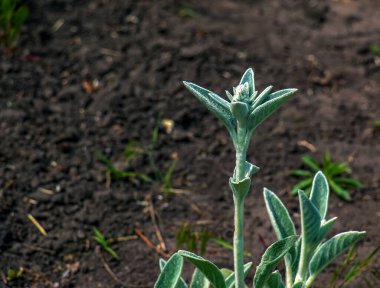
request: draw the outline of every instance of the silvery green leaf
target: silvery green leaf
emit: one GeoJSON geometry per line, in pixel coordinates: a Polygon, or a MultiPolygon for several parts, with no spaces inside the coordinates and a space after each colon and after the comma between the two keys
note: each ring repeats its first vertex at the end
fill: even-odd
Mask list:
{"type": "Polygon", "coordinates": [[[248,106],[246,103],[240,102],[232,102],[230,107],[233,115],[238,122],[242,125],[244,126],[246,124],[247,120],[248,112],[249,114],[248,106]]]}
{"type": "MultiPolygon", "coordinates": [[[[272,192],[264,187],[264,197],[268,214],[277,237],[279,240],[291,236],[296,235],[296,232],[294,224],[290,216],[288,211],[284,205],[278,197],[272,192]]],[[[286,266],[287,271],[292,268],[292,262],[297,258],[297,252],[295,247],[293,247],[289,250],[290,258],[289,255],[285,256],[285,260],[286,266]]]]}
{"type": "Polygon", "coordinates": [[[295,283],[292,287],[293,288],[305,288],[305,286],[304,282],[297,282],[299,283],[295,283]]]}
{"type": "MultiPolygon", "coordinates": [[[[231,288],[233,288],[235,285],[235,274],[233,271],[226,279],[225,277],[225,281],[226,287],[231,288]]],[[[244,265],[244,277],[248,277],[247,276],[250,272],[253,266],[253,264],[254,263],[250,262],[244,265]]]]}
{"type": "Polygon", "coordinates": [[[303,238],[299,237],[293,248],[295,252],[293,253],[296,254],[292,257],[291,262],[292,275],[293,279],[296,277],[298,267],[299,267],[300,254],[301,254],[302,239],[303,238]]]}
{"type": "Polygon", "coordinates": [[[235,126],[235,122],[234,118],[230,109],[230,103],[225,100],[216,94],[195,84],[188,82],[183,81],[185,87],[195,96],[216,116],[223,122],[231,134],[233,135],[235,126]]]}
{"type": "Polygon", "coordinates": [[[154,287],[157,288],[176,288],[179,281],[181,272],[182,270],[183,263],[183,259],[178,253],[174,253],[170,258],[162,270],[156,282],[154,287]]]}
{"type": "Polygon", "coordinates": [[[323,224],[321,225],[319,235],[319,241],[321,241],[326,237],[328,233],[331,229],[335,222],[337,218],[338,217],[335,217],[329,220],[324,222],[322,221],[323,224]]]}
{"type": "Polygon", "coordinates": [[[303,191],[299,190],[299,196],[301,215],[302,237],[303,241],[308,249],[318,244],[320,226],[321,224],[321,217],[318,210],[305,194],[303,191]]]}
{"type": "Polygon", "coordinates": [[[269,96],[270,100],[260,105],[254,109],[251,113],[248,118],[248,130],[252,131],[268,117],[284,103],[298,90],[296,89],[286,89],[270,94],[269,96]],[[275,94],[275,97],[271,97],[275,94]]]}
{"type": "Polygon", "coordinates": [[[233,273],[235,273],[231,270],[226,268],[221,268],[220,270],[224,278],[225,279],[233,273]]]}
{"type": "Polygon", "coordinates": [[[272,272],[268,279],[266,283],[266,286],[269,288],[285,288],[285,286],[282,280],[281,274],[277,271],[273,272],[272,272]]]}
{"type": "Polygon", "coordinates": [[[267,210],[273,227],[278,239],[282,239],[292,235],[296,235],[296,232],[294,224],[290,216],[288,211],[284,205],[278,197],[273,192],[266,188],[264,188],[264,197],[267,210]]]}
{"type": "Polygon", "coordinates": [[[246,70],[241,79],[239,85],[241,85],[245,83],[248,83],[249,92],[249,96],[253,95],[255,92],[254,74],[254,72],[252,68],[250,68],[246,70]]]}
{"type": "Polygon", "coordinates": [[[257,96],[253,103],[252,108],[251,106],[251,111],[252,111],[257,107],[267,101],[271,91],[273,87],[274,86],[268,86],[257,96]]]}
{"type": "Polygon", "coordinates": [[[314,278],[318,274],[331,262],[342,253],[351,246],[361,239],[366,232],[349,231],[349,232],[342,233],[335,236],[324,243],[317,249],[312,258],[310,262],[309,267],[310,277],[314,278]]]}
{"type": "Polygon", "coordinates": [[[329,188],[327,179],[321,171],[319,171],[315,176],[313,182],[310,197],[311,202],[312,202],[319,211],[322,219],[326,217],[328,207],[329,195],[329,188]]]}
{"type": "Polygon", "coordinates": [[[197,268],[196,268],[193,273],[191,282],[190,287],[191,288],[208,288],[210,287],[210,283],[208,280],[201,271],[197,268]]]}
{"type": "MultiPolygon", "coordinates": [[[[178,282],[176,286],[174,287],[179,288],[187,288],[187,284],[186,283],[183,279],[184,278],[180,277],[178,282]]],[[[167,262],[164,259],[160,258],[159,261],[160,270],[161,272],[164,268],[167,262]]]]}
{"type": "Polygon", "coordinates": [[[232,101],[233,97],[233,95],[227,90],[225,90],[225,92],[229,100],[232,101]]]}
{"type": "Polygon", "coordinates": [[[307,276],[308,271],[307,266],[313,254],[313,252],[319,243],[320,239],[319,234],[320,233],[321,217],[318,210],[306,195],[303,191],[299,190],[299,196],[301,215],[301,236],[302,238],[301,251],[299,263],[300,264],[297,275],[296,279],[301,280],[305,280],[307,276]]]}
{"type": "Polygon", "coordinates": [[[216,265],[209,261],[193,253],[187,251],[181,250],[177,253],[194,264],[204,275],[214,287],[222,288],[226,288],[224,278],[222,274],[216,265]]]}
{"type": "Polygon", "coordinates": [[[245,177],[247,178],[251,178],[253,174],[257,173],[260,169],[259,167],[247,161],[245,163],[245,170],[246,172],[245,177]]]}
{"type": "Polygon", "coordinates": [[[257,268],[254,278],[254,288],[263,288],[266,282],[275,268],[288,251],[292,248],[297,240],[297,236],[290,236],[280,240],[276,242],[270,246],[268,248],[265,252],[261,260],[261,262],[257,268]]]}
{"type": "Polygon", "coordinates": [[[239,197],[240,199],[244,199],[244,197],[248,194],[250,187],[251,183],[251,179],[249,178],[245,178],[241,181],[237,182],[232,178],[230,178],[229,184],[232,191],[234,195],[234,197],[239,197]]]}

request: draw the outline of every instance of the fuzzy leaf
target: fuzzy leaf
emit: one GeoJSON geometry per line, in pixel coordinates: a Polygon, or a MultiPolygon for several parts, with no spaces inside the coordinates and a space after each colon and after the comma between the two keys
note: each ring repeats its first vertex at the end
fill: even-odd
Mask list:
{"type": "Polygon", "coordinates": [[[250,98],[254,93],[255,91],[254,74],[254,72],[252,68],[250,68],[246,70],[241,79],[239,85],[246,83],[248,83],[249,93],[250,98]]]}
{"type": "Polygon", "coordinates": [[[299,283],[295,283],[292,287],[293,288],[305,288],[305,284],[302,282],[297,282],[299,283]]]}
{"type": "MultiPolygon", "coordinates": [[[[235,285],[235,274],[234,272],[230,274],[225,280],[226,287],[231,288],[233,288],[235,285]]],[[[250,262],[244,265],[244,277],[248,277],[247,276],[250,272],[253,266],[253,264],[254,263],[250,262]]]]}
{"type": "MultiPolygon", "coordinates": [[[[183,279],[184,278],[180,277],[178,282],[176,286],[174,287],[179,288],[187,288],[187,284],[186,283],[183,279]]],[[[163,260],[165,259],[160,258],[159,261],[160,270],[161,272],[164,268],[167,262],[167,261],[163,260]]]]}
{"type": "Polygon", "coordinates": [[[308,248],[310,248],[318,244],[320,226],[321,224],[321,217],[318,210],[301,189],[299,192],[299,196],[301,215],[302,237],[303,241],[308,248]]]}
{"type": "Polygon", "coordinates": [[[188,82],[183,81],[185,87],[195,96],[216,116],[222,121],[230,132],[230,133],[234,133],[235,122],[234,118],[230,109],[230,103],[225,100],[216,94],[195,84],[188,82]]]}
{"type": "Polygon", "coordinates": [[[310,277],[314,277],[318,274],[331,262],[347,249],[361,239],[366,232],[349,231],[351,232],[347,232],[339,234],[330,239],[323,244],[317,249],[310,262],[309,267],[310,277]]]}
{"type": "Polygon", "coordinates": [[[210,283],[208,280],[201,271],[197,268],[196,268],[193,273],[191,282],[190,287],[191,288],[208,288],[210,287],[210,283]]]}
{"type": "Polygon", "coordinates": [[[242,199],[246,196],[249,191],[251,183],[251,182],[250,178],[245,178],[241,181],[237,182],[231,178],[230,179],[229,184],[232,191],[235,197],[239,197],[242,199]]]}
{"type": "Polygon", "coordinates": [[[335,217],[323,223],[320,228],[319,237],[319,241],[321,241],[326,237],[328,233],[331,229],[335,222],[337,218],[338,217],[335,217]]]}
{"type": "Polygon", "coordinates": [[[272,192],[268,189],[264,187],[264,197],[266,206],[272,225],[273,226],[278,239],[283,239],[289,236],[296,235],[296,232],[294,224],[290,216],[288,211],[284,205],[278,197],[272,192]]]}
{"type": "Polygon", "coordinates": [[[297,240],[297,236],[290,236],[280,240],[276,242],[270,246],[268,248],[265,252],[261,260],[261,262],[257,268],[254,278],[254,288],[263,288],[267,280],[271,275],[271,274],[275,268],[288,251],[292,248],[297,240]]]}
{"type": "Polygon", "coordinates": [[[267,101],[271,91],[273,87],[274,86],[269,86],[263,90],[256,98],[253,103],[252,107],[251,108],[252,111],[257,107],[267,101]]]}
{"type": "Polygon", "coordinates": [[[312,202],[319,211],[321,218],[321,219],[325,219],[327,213],[329,197],[329,188],[327,180],[323,173],[320,170],[315,176],[313,182],[310,197],[311,202],[312,202]]]}
{"type": "Polygon", "coordinates": [[[247,178],[251,178],[253,174],[257,173],[260,169],[259,167],[247,161],[245,161],[245,177],[247,178]]]}
{"type": "Polygon", "coordinates": [[[216,265],[209,261],[193,253],[187,251],[181,250],[177,253],[182,256],[194,264],[204,275],[214,287],[222,288],[226,288],[224,278],[222,274],[216,265]]]}
{"type": "Polygon", "coordinates": [[[233,115],[240,124],[241,122],[241,125],[246,125],[248,113],[249,113],[248,106],[246,103],[240,102],[232,102],[231,105],[231,110],[233,115]]]}
{"type": "Polygon", "coordinates": [[[183,259],[178,253],[174,253],[170,258],[162,270],[156,282],[154,287],[157,288],[176,288],[179,281],[183,265],[183,259]]]}
{"type": "MultiPolygon", "coordinates": [[[[268,117],[284,103],[298,90],[295,89],[286,89],[277,92],[276,91],[276,97],[274,97],[270,100],[260,105],[249,115],[248,120],[248,125],[247,125],[249,130],[252,131],[268,117]]],[[[275,92],[269,96],[270,97],[272,96],[271,95],[275,94],[275,92]]]]}
{"type": "Polygon", "coordinates": [[[268,279],[266,285],[269,288],[285,288],[285,286],[282,280],[281,274],[277,271],[276,271],[272,273],[268,279]]]}

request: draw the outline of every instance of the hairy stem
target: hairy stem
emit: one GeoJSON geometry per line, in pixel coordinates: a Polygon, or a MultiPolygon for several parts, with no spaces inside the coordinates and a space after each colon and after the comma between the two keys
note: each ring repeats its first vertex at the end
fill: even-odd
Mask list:
{"type": "MultiPolygon", "coordinates": [[[[234,194],[235,219],[234,220],[235,228],[233,246],[234,244],[234,259],[235,281],[235,288],[245,288],[244,275],[244,207],[245,195],[234,194]]],[[[236,154],[235,181],[238,182],[244,179],[245,175],[246,149],[245,141],[246,133],[245,129],[238,127],[237,142],[235,146],[236,154]]]]}
{"type": "Polygon", "coordinates": [[[245,288],[244,275],[244,199],[239,199],[239,197],[234,197],[235,209],[235,222],[234,243],[233,241],[234,247],[234,259],[235,281],[235,288],[245,288]]]}

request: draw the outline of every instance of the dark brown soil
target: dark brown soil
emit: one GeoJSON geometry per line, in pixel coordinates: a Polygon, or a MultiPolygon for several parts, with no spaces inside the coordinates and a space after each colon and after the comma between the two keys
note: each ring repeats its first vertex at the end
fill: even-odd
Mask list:
{"type": "MultiPolygon", "coordinates": [[[[332,194],[329,217],[340,216],[333,232],[349,230],[366,230],[369,234],[360,245],[360,254],[365,255],[380,243],[380,175],[378,171],[380,160],[380,133],[372,123],[380,118],[380,58],[370,53],[369,46],[380,43],[380,2],[376,0],[296,1],[182,1],[26,0],[31,13],[20,40],[20,55],[11,59],[2,54],[0,65],[0,247],[1,287],[123,287],[116,278],[127,287],[152,287],[159,272],[158,255],[139,238],[111,244],[120,257],[119,262],[99,250],[92,239],[94,226],[109,238],[135,235],[135,228],[140,229],[153,243],[158,244],[148,205],[151,198],[169,254],[176,251],[175,236],[181,224],[188,221],[231,242],[233,231],[233,205],[227,182],[234,165],[233,151],[224,127],[182,87],[182,80],[191,81],[222,94],[236,84],[246,68],[254,67],[259,91],[272,83],[276,89],[295,87],[299,89],[298,95],[257,130],[249,156],[251,161],[261,167],[246,205],[246,249],[253,253],[256,265],[265,245],[275,240],[263,205],[262,188],[266,186],[280,195],[298,222],[298,200],[288,195],[297,180],[288,176],[290,169],[300,168],[300,155],[311,154],[319,160],[328,149],[335,160],[350,162],[354,176],[366,184],[366,189],[352,191],[353,203],[345,203],[332,194]],[[95,151],[101,151],[115,163],[123,163],[123,151],[129,140],[138,140],[146,147],[159,117],[174,120],[174,130],[170,135],[160,128],[155,158],[158,167],[165,172],[172,162],[173,152],[179,156],[172,180],[175,188],[192,191],[185,195],[166,196],[159,186],[135,180],[113,180],[109,183],[95,151]],[[25,269],[22,279],[6,284],[5,275],[9,267],[25,269]],[[27,217],[30,213],[46,230],[48,236],[43,236],[27,217]],[[307,141],[316,147],[316,152],[309,151],[300,141],[307,141]],[[100,87],[93,87],[97,80],[100,87]]],[[[232,267],[232,254],[227,250],[210,244],[206,256],[222,267],[232,267]]],[[[129,165],[129,169],[153,176],[147,156],[140,156],[129,165]]],[[[325,287],[335,265],[321,276],[315,287],[325,287]]],[[[369,287],[362,279],[348,287],[369,287]]],[[[372,267],[380,269],[378,259],[372,267]]]]}

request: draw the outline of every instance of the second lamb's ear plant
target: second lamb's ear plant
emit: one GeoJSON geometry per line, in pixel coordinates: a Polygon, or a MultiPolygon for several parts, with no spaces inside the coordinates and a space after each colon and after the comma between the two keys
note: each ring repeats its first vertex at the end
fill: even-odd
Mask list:
{"type": "MultiPolygon", "coordinates": [[[[193,253],[181,250],[176,253],[167,261],[160,260],[161,273],[155,285],[156,288],[166,288],[189,287],[180,276],[184,260],[191,262],[195,267],[189,288],[246,288],[245,279],[252,267],[252,263],[244,263],[244,203],[252,182],[252,176],[259,171],[258,167],[246,160],[247,152],[251,137],[256,128],[295,93],[297,89],[286,89],[271,93],[272,86],[268,87],[258,94],[255,87],[253,69],[248,69],[244,74],[239,84],[233,88],[233,93],[226,92],[229,102],[216,94],[193,83],[184,82],[186,88],[223,122],[231,137],[236,153],[236,159],[235,168],[228,182],[233,195],[235,212],[234,219],[235,229],[233,243],[233,254],[234,270],[221,269],[211,262],[193,253]]],[[[318,173],[314,179],[310,198],[301,191],[298,192],[301,206],[301,236],[297,234],[295,227],[285,206],[273,192],[265,189],[264,195],[269,215],[278,239],[275,243],[269,246],[256,270],[253,284],[254,288],[305,288],[310,287],[315,278],[328,264],[362,237],[363,232],[348,232],[340,234],[323,243],[323,241],[336,219],[325,220],[329,196],[329,190],[327,182],[322,173],[318,173]],[[275,268],[284,258],[286,273],[285,283],[280,273],[275,268]]]]}

